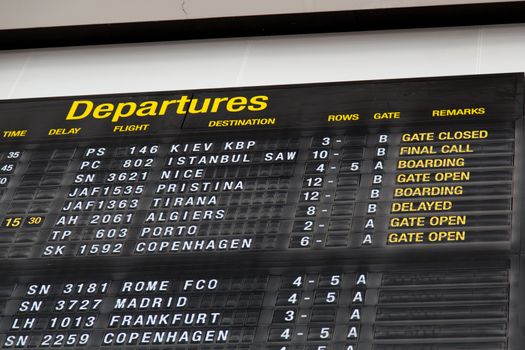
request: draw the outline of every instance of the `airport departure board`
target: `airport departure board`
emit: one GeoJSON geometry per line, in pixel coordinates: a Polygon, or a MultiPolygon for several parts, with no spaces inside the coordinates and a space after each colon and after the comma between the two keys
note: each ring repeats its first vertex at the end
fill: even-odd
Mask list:
{"type": "Polygon", "coordinates": [[[521,267],[523,202],[523,73],[457,77],[145,93],[0,101],[0,348],[23,349],[384,350],[522,350],[525,346],[525,276],[521,267]]]}

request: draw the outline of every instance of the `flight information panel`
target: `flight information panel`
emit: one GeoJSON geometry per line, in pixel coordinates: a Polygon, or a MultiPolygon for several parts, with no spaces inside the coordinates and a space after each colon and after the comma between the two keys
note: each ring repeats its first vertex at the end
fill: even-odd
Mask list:
{"type": "Polygon", "coordinates": [[[0,347],[16,349],[62,348],[67,349],[161,349],[398,350],[521,349],[524,339],[521,331],[522,305],[521,241],[523,142],[523,73],[479,76],[265,87],[0,101],[0,257],[2,261],[0,289],[0,347]]]}

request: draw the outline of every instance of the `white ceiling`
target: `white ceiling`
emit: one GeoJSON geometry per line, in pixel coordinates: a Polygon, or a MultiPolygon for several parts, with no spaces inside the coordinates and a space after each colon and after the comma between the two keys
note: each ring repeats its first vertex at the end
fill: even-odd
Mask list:
{"type": "Polygon", "coordinates": [[[509,0],[0,0],[0,29],[10,29],[95,24],[118,23],[148,21],[175,20],[239,16],[315,12],[404,7],[481,3],[507,2],[509,0]]]}

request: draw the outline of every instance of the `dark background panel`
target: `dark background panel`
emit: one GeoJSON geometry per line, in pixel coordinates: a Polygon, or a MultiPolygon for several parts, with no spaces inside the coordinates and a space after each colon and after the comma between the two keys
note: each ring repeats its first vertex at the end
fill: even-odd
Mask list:
{"type": "MultiPolygon", "coordinates": [[[[50,139],[47,132],[51,128],[83,128],[74,139],[111,136],[176,134],[181,127],[187,129],[208,129],[209,120],[227,120],[261,118],[275,118],[276,124],[266,126],[262,129],[291,127],[304,128],[325,126],[335,128],[359,125],[383,126],[410,123],[436,122],[443,125],[455,122],[476,124],[504,120],[515,120],[523,115],[523,73],[518,73],[436,78],[317,84],[285,85],[279,86],[197,90],[189,92],[146,92],[142,93],[13,100],[0,101],[1,132],[7,130],[28,129],[28,136],[24,138],[2,138],[5,142],[50,139]],[[73,120],[65,120],[74,101],[92,101],[94,108],[102,103],[113,103],[115,110],[120,103],[158,101],[157,115],[140,117],[135,113],[117,120],[113,120],[114,112],[106,118],[95,118],[92,110],[86,117],[73,120]],[[251,97],[265,95],[267,106],[251,112],[248,106],[236,112],[227,112],[227,102],[220,103],[216,112],[212,112],[213,100],[220,98],[251,97]],[[485,114],[454,117],[432,117],[432,110],[460,109],[485,107],[485,114]],[[177,103],[169,105],[165,114],[160,115],[162,102],[179,99],[184,95],[192,101],[185,106],[193,104],[198,111],[191,113],[188,107],[179,110],[177,103]],[[148,130],[138,133],[126,133],[114,132],[115,125],[149,124],[148,130]],[[329,122],[329,116],[338,114],[353,116],[359,113],[359,120],[329,122]],[[399,119],[374,119],[374,113],[399,112],[399,119]],[[209,105],[202,109],[207,98],[209,105]]],[[[215,131],[240,130],[238,127],[221,127],[209,129],[215,131]]]]}

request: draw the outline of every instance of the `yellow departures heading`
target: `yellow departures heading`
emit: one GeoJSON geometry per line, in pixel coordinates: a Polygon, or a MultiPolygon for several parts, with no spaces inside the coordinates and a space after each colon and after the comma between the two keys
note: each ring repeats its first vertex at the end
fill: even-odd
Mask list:
{"type": "Polygon", "coordinates": [[[264,95],[259,95],[248,98],[243,96],[225,97],[205,98],[201,99],[193,98],[184,95],[177,99],[157,101],[153,100],[149,100],[138,103],[133,101],[113,103],[110,102],[97,104],[90,100],[74,100],[65,119],[67,120],[80,120],[90,116],[96,119],[109,119],[115,123],[121,119],[133,116],[142,117],[151,117],[164,116],[168,112],[180,115],[225,112],[235,113],[245,111],[257,112],[266,109],[269,98],[264,95]]]}

